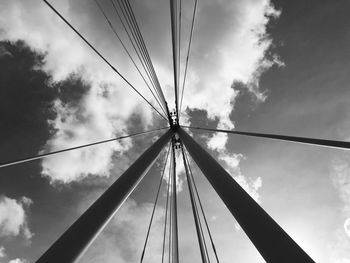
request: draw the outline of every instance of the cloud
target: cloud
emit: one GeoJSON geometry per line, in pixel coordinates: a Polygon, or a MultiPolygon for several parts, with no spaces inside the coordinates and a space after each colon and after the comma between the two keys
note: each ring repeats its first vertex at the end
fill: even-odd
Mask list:
{"type": "Polygon", "coordinates": [[[350,256],[349,252],[350,240],[348,235],[347,237],[344,231],[344,230],[340,228],[335,231],[333,238],[329,246],[330,256],[329,262],[340,263],[350,263],[350,256]]]}
{"type": "Polygon", "coordinates": [[[214,151],[218,154],[218,158],[221,163],[224,167],[231,175],[236,182],[240,184],[240,185],[255,201],[260,202],[260,196],[258,191],[262,186],[262,180],[260,176],[255,179],[246,178],[242,173],[239,165],[241,161],[247,158],[241,154],[231,153],[226,149],[226,145],[228,138],[227,134],[223,133],[214,133],[212,137],[206,138],[207,142],[208,148],[214,151]]]}
{"type": "Polygon", "coordinates": [[[208,138],[207,141],[208,148],[217,152],[219,161],[223,164],[225,169],[230,173],[235,180],[255,201],[260,202],[260,196],[258,191],[262,186],[262,181],[261,177],[258,177],[254,180],[245,177],[242,173],[239,165],[241,161],[247,159],[241,154],[231,153],[226,149],[226,145],[228,138],[227,134],[223,133],[214,133],[212,137],[208,138]]]}
{"type": "MultiPolygon", "coordinates": [[[[181,149],[177,149],[176,151],[175,149],[176,167],[176,189],[178,193],[182,191],[183,190],[183,186],[185,175],[185,170],[183,161],[182,156],[181,149]]],[[[171,166],[172,160],[172,153],[170,152],[167,163],[166,164],[164,177],[162,179],[166,181],[167,185],[169,181],[169,175],[172,176],[172,171],[173,171],[171,166]],[[170,170],[170,174],[169,172],[170,170]]],[[[171,151],[172,151],[171,147],[170,150],[171,151]]]]}
{"type": "Polygon", "coordinates": [[[341,209],[343,219],[344,217],[343,226],[339,225],[336,230],[334,234],[334,239],[331,243],[331,262],[340,263],[348,263],[350,256],[349,250],[350,242],[350,165],[349,167],[350,159],[350,155],[337,155],[339,156],[334,156],[332,162],[331,161],[330,177],[334,186],[338,193],[339,197],[342,202],[341,209]]]}
{"type": "Polygon", "coordinates": [[[209,149],[216,150],[220,150],[224,149],[227,142],[228,138],[227,134],[223,133],[222,133],[216,132],[218,133],[214,133],[213,135],[208,141],[207,145],[209,149]]]}
{"type": "MultiPolygon", "coordinates": [[[[52,151],[71,147],[116,137],[127,133],[126,121],[119,117],[112,105],[110,100],[101,94],[95,94],[96,90],[91,90],[76,107],[64,105],[60,100],[56,101],[55,108],[57,113],[57,117],[52,123],[52,129],[58,130],[51,139],[47,142],[46,147],[47,151],[52,151]]],[[[131,148],[131,139],[123,139],[123,140],[108,143],[65,153],[64,154],[44,159],[42,163],[43,170],[43,174],[56,182],[70,183],[70,182],[84,178],[91,174],[102,176],[108,176],[109,172],[112,167],[112,157],[115,152],[120,153],[131,148]]]]}
{"type": "MultiPolygon", "coordinates": [[[[65,25],[40,1],[31,0],[27,1],[12,0],[0,2],[0,23],[2,30],[1,38],[13,40],[22,39],[37,50],[46,53],[44,69],[52,74],[54,81],[64,80],[71,72],[80,71],[84,79],[91,84],[91,89],[82,99],[77,107],[65,105],[58,99],[55,105],[57,117],[52,123],[52,128],[57,130],[47,143],[45,150],[53,150],[63,146],[72,146],[78,143],[89,142],[93,139],[104,139],[126,130],[128,119],[134,114],[141,115],[146,127],[154,122],[151,110],[141,100],[137,100],[132,91],[65,25]],[[78,119],[77,114],[84,118],[78,119]]],[[[235,81],[241,81],[262,102],[265,98],[264,92],[260,91],[258,83],[262,73],[275,64],[281,64],[277,56],[266,56],[272,41],[266,33],[266,27],[271,18],[279,17],[279,12],[275,10],[269,0],[249,1],[208,1],[202,1],[199,6],[188,78],[188,87],[185,94],[184,106],[206,110],[210,118],[218,117],[221,124],[232,128],[233,124],[229,118],[237,93],[230,85],[235,81]]],[[[116,45],[115,40],[95,6],[91,2],[66,0],[53,3],[104,55],[121,67],[122,72],[145,94],[149,94],[120,47],[116,45]]],[[[168,6],[153,0],[148,3],[134,5],[135,11],[144,32],[157,71],[171,108],[173,104],[173,84],[170,48],[165,49],[170,43],[168,27],[160,26],[169,23],[168,6]],[[154,42],[149,43],[151,36],[154,42]],[[152,20],[144,19],[151,16],[152,20]]],[[[113,152],[127,150],[130,145],[125,147],[116,143],[103,147],[96,147],[90,150],[83,150],[75,154],[68,154],[45,160],[43,164],[43,174],[55,181],[66,183],[81,179],[91,174],[109,176],[113,152]]],[[[190,20],[190,12],[184,11],[184,23],[190,20]]],[[[185,29],[183,39],[185,44],[187,34],[185,29]]],[[[182,55],[186,50],[184,44],[182,55]]]]}
{"type": "Polygon", "coordinates": [[[345,232],[348,236],[350,239],[350,218],[346,219],[346,220],[344,224],[344,228],[345,232]]]}
{"type": "MultiPolygon", "coordinates": [[[[84,80],[92,88],[75,104],[66,104],[57,98],[54,108],[57,114],[56,119],[51,122],[52,136],[44,147],[44,151],[52,151],[85,143],[112,138],[127,132],[128,121],[133,114],[141,116],[145,128],[152,123],[152,114],[148,106],[136,98],[130,88],[124,85],[108,67],[83,43],[54,14],[51,10],[40,1],[5,1],[0,4],[0,23],[2,30],[1,38],[13,40],[22,39],[36,50],[46,54],[43,69],[51,74],[55,82],[64,80],[73,72],[78,72],[84,80]]],[[[43,160],[43,175],[49,178],[54,182],[69,183],[73,181],[80,180],[91,174],[102,176],[108,176],[112,163],[112,156],[114,152],[121,152],[128,149],[131,145],[130,140],[124,140],[123,143],[112,142],[101,147],[95,147],[50,158],[43,160]]],[[[70,8],[66,8],[72,4],[68,1],[62,1],[63,5],[56,3],[58,8],[69,17],[71,15],[75,17],[85,15],[76,13],[70,8]]],[[[114,54],[115,47],[105,48],[111,51],[109,56],[112,60],[118,53],[114,54]]],[[[82,20],[73,21],[78,28],[82,20]]],[[[111,43],[108,38],[98,43],[111,43]]],[[[95,17],[91,15],[92,25],[95,17]]]]}
{"type": "Polygon", "coordinates": [[[9,198],[3,195],[0,199],[0,237],[13,237],[21,235],[26,239],[29,240],[33,235],[29,228],[28,223],[28,217],[27,210],[32,203],[30,199],[26,197],[22,197],[21,199],[17,200],[9,198]]]}
{"type": "Polygon", "coordinates": [[[11,51],[10,53],[2,44],[0,47],[0,59],[4,57],[8,56],[12,57],[11,51]]]}
{"type": "Polygon", "coordinates": [[[337,190],[340,198],[343,203],[343,207],[342,209],[345,216],[349,216],[350,218],[350,168],[349,164],[350,158],[348,155],[341,157],[337,157],[332,160],[331,171],[331,179],[334,186],[337,190]]]}
{"type": "Polygon", "coordinates": [[[258,85],[261,74],[279,61],[276,56],[273,60],[267,58],[266,53],[273,42],[266,33],[266,27],[271,17],[275,18],[279,16],[280,12],[276,11],[269,1],[219,1],[221,2],[203,1],[200,8],[203,14],[199,13],[196,30],[195,46],[194,50],[197,50],[191,59],[191,69],[188,88],[186,91],[186,98],[183,104],[188,105],[192,108],[206,109],[210,118],[220,117],[220,123],[230,127],[234,127],[229,118],[238,92],[231,88],[232,81],[239,81],[247,85],[247,87],[260,101],[264,101],[265,97],[264,92],[260,91],[258,85]],[[200,34],[200,32],[206,32],[205,36],[200,34]]]}
{"type": "Polygon", "coordinates": [[[0,258],[2,258],[6,256],[5,249],[3,246],[0,246],[0,258]]]}
{"type": "MultiPolygon", "coordinates": [[[[146,235],[148,224],[144,222],[149,222],[153,204],[149,203],[140,204],[130,198],[124,204],[118,212],[117,216],[110,222],[106,228],[93,244],[82,260],[84,262],[122,262],[120,263],[135,261],[139,260],[141,255],[142,250],[146,235]]],[[[161,255],[162,235],[164,219],[164,209],[159,207],[158,207],[155,214],[154,219],[144,260],[146,262],[158,261],[161,255]]]]}
{"type": "Polygon", "coordinates": [[[28,261],[24,259],[16,258],[17,259],[10,260],[9,263],[28,263],[28,261]]]}
{"type": "Polygon", "coordinates": [[[262,180],[260,176],[255,179],[248,178],[242,174],[239,164],[240,164],[241,160],[243,160],[246,158],[241,154],[237,154],[233,153],[231,154],[227,152],[220,152],[219,155],[219,160],[224,164],[224,168],[231,174],[233,178],[256,202],[260,202],[260,196],[258,192],[258,191],[262,186],[262,180]]]}
{"type": "MultiPolygon", "coordinates": [[[[9,263],[29,263],[28,261],[24,259],[16,258],[17,259],[13,259],[8,262],[9,263]]],[[[6,257],[5,248],[2,246],[0,246],[0,258],[4,258],[6,257]]],[[[0,261],[0,263],[1,263],[4,261],[0,261]]]]}

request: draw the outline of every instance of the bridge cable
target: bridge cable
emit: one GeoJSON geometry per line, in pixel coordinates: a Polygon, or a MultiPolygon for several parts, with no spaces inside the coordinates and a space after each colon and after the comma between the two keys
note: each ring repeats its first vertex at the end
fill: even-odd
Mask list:
{"type": "MultiPolygon", "coordinates": [[[[130,14],[127,9],[124,3],[118,0],[116,0],[121,12],[121,14],[117,10],[117,8],[113,5],[124,28],[128,35],[130,42],[132,43],[136,53],[137,53],[141,63],[142,63],[151,83],[160,99],[161,99],[159,93],[158,89],[157,89],[153,74],[152,75],[151,69],[147,61],[145,53],[141,45],[141,42],[137,33],[137,30],[135,25],[131,18],[130,14]],[[124,16],[125,24],[122,18],[121,17],[122,14],[123,18],[124,16]]],[[[113,3],[114,3],[114,0],[109,0],[113,3]]]]}
{"type": "Polygon", "coordinates": [[[248,132],[228,130],[218,129],[205,128],[199,127],[181,126],[181,127],[198,130],[214,132],[221,132],[229,134],[246,135],[244,136],[257,137],[271,139],[281,141],[292,142],[312,145],[317,146],[330,147],[342,149],[350,149],[350,142],[345,141],[341,141],[321,139],[302,137],[290,136],[274,134],[268,134],[248,132]]]}
{"type": "Polygon", "coordinates": [[[183,163],[184,163],[185,171],[190,198],[192,211],[195,223],[196,231],[200,250],[201,254],[202,262],[205,263],[210,262],[210,260],[206,244],[205,243],[205,239],[203,231],[200,220],[200,217],[198,211],[198,207],[197,207],[193,189],[193,187],[189,173],[188,162],[186,161],[183,144],[181,148],[182,149],[183,163]]]}
{"type": "Polygon", "coordinates": [[[143,59],[143,62],[147,68],[150,76],[149,76],[151,81],[154,86],[156,92],[163,103],[164,107],[168,113],[167,103],[164,96],[158,79],[156,74],[146,46],[144,40],[137,22],[131,6],[130,5],[129,1],[117,0],[119,6],[125,19],[127,25],[143,59]]]}
{"type": "Polygon", "coordinates": [[[172,186],[173,182],[173,177],[171,176],[171,172],[173,164],[173,158],[172,158],[169,175],[169,177],[171,177],[170,195],[169,206],[170,204],[169,223],[169,246],[168,251],[169,261],[167,262],[171,263],[172,262],[172,258],[171,254],[172,250],[172,229],[173,219],[172,221],[173,213],[173,200],[172,202],[173,196],[173,190],[172,186]]]}
{"type": "Polygon", "coordinates": [[[78,146],[64,149],[46,153],[41,154],[24,158],[19,159],[6,162],[0,163],[0,168],[1,168],[14,165],[31,161],[44,158],[45,157],[65,152],[73,150],[92,146],[109,142],[120,140],[122,139],[136,136],[146,134],[165,129],[169,128],[167,127],[162,127],[164,128],[155,129],[143,132],[136,133],[119,137],[114,138],[95,142],[78,146]]]}
{"type": "MultiPolygon", "coordinates": [[[[180,85],[181,65],[181,32],[181,28],[182,22],[181,24],[182,18],[182,0],[179,0],[179,16],[177,24],[178,24],[178,59],[178,77],[177,75],[178,80],[177,82],[179,86],[180,85]]],[[[179,87],[177,91],[178,93],[176,95],[178,99],[179,97],[179,87]]],[[[179,110],[178,108],[177,110],[179,110]]]]}
{"type": "Polygon", "coordinates": [[[153,87],[153,88],[157,95],[160,101],[162,101],[164,107],[166,108],[166,102],[163,101],[161,97],[157,88],[155,80],[150,68],[149,63],[147,63],[146,55],[144,50],[141,46],[141,42],[136,31],[136,28],[129,14],[126,9],[125,4],[123,4],[118,0],[116,0],[121,12],[121,15],[117,8],[114,2],[114,0],[110,0],[117,15],[136,53],[153,87]],[[125,21],[125,24],[124,22],[121,16],[123,16],[125,21]]]}
{"type": "Polygon", "coordinates": [[[122,25],[137,56],[141,64],[144,69],[147,76],[159,100],[161,101],[161,99],[158,93],[158,91],[152,78],[151,75],[149,67],[145,64],[145,59],[143,54],[140,50],[139,44],[138,43],[135,39],[135,34],[130,25],[130,23],[127,19],[120,3],[118,1],[118,4],[122,12],[122,15],[121,15],[116,6],[114,2],[114,0],[110,0],[110,1],[117,16],[122,25]],[[123,14],[125,20],[125,24],[122,18],[123,14]]]}
{"type": "MultiPolygon", "coordinates": [[[[207,256],[208,262],[210,263],[210,260],[207,246],[206,241],[204,237],[204,233],[201,221],[199,220],[200,231],[203,238],[204,247],[206,256],[207,256]]],[[[196,202],[195,201],[195,206],[198,218],[199,218],[199,214],[196,202]]],[[[188,165],[189,167],[189,162],[187,158],[186,153],[185,154],[188,165]]],[[[192,186],[193,182],[190,178],[190,180],[189,180],[192,186]]],[[[192,170],[189,171],[191,172],[190,174],[191,176],[192,170]]]]}
{"type": "Polygon", "coordinates": [[[158,200],[160,191],[164,176],[165,172],[166,165],[167,163],[171,145],[171,143],[169,143],[169,145],[166,156],[163,169],[161,175],[159,184],[153,208],[151,216],[150,221],[148,228],[144,245],[141,257],[140,263],[144,262],[143,261],[144,256],[148,240],[152,224],[156,207],[157,205],[158,200]]]}
{"type": "Polygon", "coordinates": [[[117,38],[121,44],[124,50],[125,51],[135,67],[151,93],[162,110],[165,115],[167,115],[167,114],[163,108],[162,104],[159,101],[158,97],[156,96],[146,80],[136,63],[128,50],[125,45],[115,28],[105,12],[102,7],[98,0],[94,0],[98,8],[104,17],[112,31],[114,32],[114,34],[117,38]]]}
{"type": "Polygon", "coordinates": [[[130,4],[129,0],[124,0],[131,15],[132,21],[134,21],[134,23],[136,27],[136,31],[138,34],[140,41],[141,39],[141,44],[145,52],[146,57],[154,76],[157,84],[158,89],[159,87],[160,94],[165,104],[166,102],[166,101],[163,93],[157,76],[151,59],[148,51],[143,37],[135,16],[132,8],[130,4]]]}
{"type": "Polygon", "coordinates": [[[171,187],[170,189],[171,182],[171,178],[170,173],[171,169],[171,165],[169,165],[169,169],[168,184],[167,190],[166,205],[165,213],[164,228],[163,240],[162,253],[162,263],[164,263],[164,258],[166,239],[167,226],[168,208],[169,198],[171,187]]]}
{"type": "Polygon", "coordinates": [[[191,27],[190,33],[190,37],[187,51],[186,62],[185,66],[183,82],[182,87],[180,103],[180,109],[179,116],[181,113],[182,105],[184,93],[185,86],[187,74],[188,64],[190,55],[192,40],[194,28],[197,9],[198,0],[195,0],[194,8],[193,13],[191,27]]]}
{"type": "Polygon", "coordinates": [[[190,176],[192,180],[196,194],[204,220],[209,236],[213,250],[216,260],[217,263],[219,263],[219,259],[217,253],[216,247],[214,243],[212,235],[208,224],[207,220],[202,204],[198,191],[194,177],[192,171],[189,161],[188,156],[185,149],[185,155],[188,165],[190,173],[190,176]]]}
{"type": "Polygon", "coordinates": [[[171,22],[172,42],[172,51],[173,61],[174,81],[175,102],[176,112],[176,116],[178,120],[178,108],[179,110],[178,103],[178,46],[178,29],[177,20],[178,22],[177,15],[177,7],[178,3],[177,0],[170,0],[170,6],[171,22]]]}
{"type": "Polygon", "coordinates": [[[172,255],[173,263],[178,263],[179,261],[178,246],[178,223],[177,202],[177,194],[176,165],[175,143],[175,134],[172,139],[172,146],[173,172],[172,176],[173,176],[172,194],[173,214],[173,223],[172,232],[173,230],[172,239],[172,243],[173,241],[172,248],[172,255]]]}
{"type": "Polygon", "coordinates": [[[44,3],[53,11],[81,38],[98,56],[116,73],[137,93],[142,99],[146,102],[163,118],[168,121],[168,119],[160,112],[134,87],[117,69],[91,44],[84,36],[80,34],[78,30],[77,30],[59,13],[47,0],[43,0],[44,3]]]}

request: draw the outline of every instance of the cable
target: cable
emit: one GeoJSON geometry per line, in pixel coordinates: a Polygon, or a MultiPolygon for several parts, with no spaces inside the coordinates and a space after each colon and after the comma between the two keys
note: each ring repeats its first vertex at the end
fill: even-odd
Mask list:
{"type": "Polygon", "coordinates": [[[179,110],[178,103],[178,57],[177,50],[177,32],[178,34],[177,27],[177,12],[176,14],[177,6],[177,0],[170,0],[170,4],[171,22],[172,42],[173,61],[174,79],[175,102],[176,112],[176,116],[178,120],[178,108],[179,110]]]}
{"type": "Polygon", "coordinates": [[[149,133],[157,131],[168,128],[169,127],[164,127],[162,128],[156,129],[138,133],[123,136],[115,138],[105,140],[87,144],[69,148],[61,150],[51,152],[25,158],[11,161],[2,163],[0,163],[0,168],[1,168],[14,165],[31,161],[44,158],[45,157],[73,150],[87,147],[91,146],[105,143],[122,139],[140,135],[149,133]]]}
{"type": "Polygon", "coordinates": [[[193,190],[191,181],[190,179],[188,165],[185,158],[184,148],[182,142],[181,145],[183,160],[187,181],[190,198],[192,211],[195,223],[196,231],[201,254],[202,262],[206,263],[208,258],[208,262],[210,262],[209,257],[207,250],[206,245],[204,242],[205,240],[201,224],[200,225],[200,220],[197,206],[195,202],[193,190]]]}
{"type": "Polygon", "coordinates": [[[247,136],[265,138],[277,140],[281,141],[285,141],[298,143],[307,144],[326,147],[330,147],[344,149],[350,149],[350,142],[320,139],[311,138],[303,137],[288,136],[284,135],[271,134],[267,134],[247,132],[227,130],[196,127],[185,126],[181,126],[181,127],[193,129],[200,130],[215,132],[221,132],[231,134],[243,135],[247,136]]]}
{"type": "Polygon", "coordinates": [[[155,81],[148,63],[147,64],[146,59],[144,51],[141,46],[141,44],[136,31],[135,26],[131,20],[130,14],[127,12],[124,2],[123,4],[118,0],[117,1],[119,7],[125,20],[126,24],[124,22],[118,10],[117,9],[114,4],[114,0],[110,0],[112,3],[116,13],[117,13],[118,17],[122,24],[128,36],[130,41],[132,44],[137,55],[154,89],[157,94],[158,98],[161,100],[158,89],[157,89],[155,81]],[[130,34],[129,32],[130,29],[130,34]]]}
{"type": "Polygon", "coordinates": [[[171,182],[171,178],[170,174],[171,168],[171,164],[169,167],[168,185],[167,189],[166,206],[165,218],[164,227],[163,241],[162,254],[162,263],[164,263],[164,254],[165,250],[166,236],[167,218],[168,214],[168,207],[169,195],[171,188],[170,189],[171,182]]]}
{"type": "Polygon", "coordinates": [[[173,182],[173,178],[172,178],[171,173],[172,168],[173,164],[173,157],[172,160],[170,168],[171,168],[169,173],[169,177],[171,177],[172,179],[171,180],[170,198],[169,203],[170,207],[169,220],[169,246],[168,250],[169,258],[168,256],[169,262],[170,263],[171,263],[172,257],[171,258],[172,244],[172,224],[173,224],[172,220],[173,214],[172,216],[173,210],[173,200],[172,202],[173,197],[172,186],[173,182]]]}
{"type": "Polygon", "coordinates": [[[195,0],[195,3],[193,13],[191,28],[190,35],[189,43],[187,53],[186,62],[185,66],[184,77],[183,81],[181,98],[180,103],[180,110],[179,115],[181,115],[182,104],[184,93],[185,85],[187,74],[188,65],[190,53],[192,40],[193,33],[194,29],[195,19],[196,15],[197,7],[198,0],[195,0]]]}
{"type": "Polygon", "coordinates": [[[196,194],[201,210],[204,220],[209,236],[214,253],[217,263],[219,263],[219,260],[216,249],[211,232],[208,224],[204,210],[202,204],[198,191],[194,177],[192,171],[186,151],[185,150],[185,155],[188,165],[190,173],[191,178],[193,183],[196,194]]]}
{"type": "Polygon", "coordinates": [[[53,11],[80,37],[96,54],[115,72],[135,91],[141,98],[145,101],[160,115],[166,120],[168,121],[169,120],[153,106],[137,89],[109,62],[91,43],[83,36],[62,16],[48,1],[44,0],[43,0],[44,4],[45,2],[49,8],[53,11]]]}
{"type": "Polygon", "coordinates": [[[169,112],[166,101],[161,88],[148,52],[142,36],[141,32],[139,28],[135,17],[131,7],[128,1],[117,0],[120,10],[121,10],[127,25],[134,40],[133,41],[123,21],[112,0],[111,0],[114,8],[118,15],[118,16],[122,23],[124,28],[128,35],[129,39],[133,45],[134,48],[146,72],[146,73],[150,80],[159,98],[163,102],[163,106],[166,110],[169,119],[169,112]],[[135,46],[136,43],[137,49],[135,46]]]}
{"type": "MultiPolygon", "coordinates": [[[[206,241],[204,237],[204,233],[203,228],[201,222],[202,221],[199,221],[200,231],[203,237],[203,241],[204,245],[205,253],[207,257],[209,263],[210,263],[210,260],[207,246],[206,241]]],[[[185,155],[190,172],[190,177],[191,175],[192,180],[190,179],[191,186],[192,185],[194,185],[193,176],[192,171],[190,167],[188,158],[187,157],[186,153],[185,151],[185,155]]],[[[199,218],[199,215],[197,205],[195,201],[195,208],[198,216],[199,218]]],[[[201,201],[198,194],[197,193],[197,198],[199,203],[201,204],[201,201]]],[[[202,214],[205,220],[206,220],[205,213],[204,215],[204,211],[202,208],[202,214]]],[[[209,227],[206,223],[208,233],[210,233],[209,227]]],[[[214,248],[214,253],[216,253],[216,251],[214,248]]],[[[212,239],[211,240],[212,242],[212,239]]],[[[213,242],[212,243],[213,245],[213,242]]]]}
{"type": "Polygon", "coordinates": [[[127,9],[129,12],[132,20],[136,28],[136,32],[138,35],[141,42],[141,46],[143,49],[145,53],[147,61],[154,76],[157,86],[159,90],[160,95],[166,105],[167,105],[165,98],[163,93],[157,76],[152,62],[148,51],[143,37],[135,16],[132,8],[129,1],[127,0],[125,0],[127,9]]]}
{"type": "Polygon", "coordinates": [[[177,191],[176,170],[176,165],[175,144],[175,134],[172,139],[172,143],[173,171],[173,181],[172,190],[173,196],[172,194],[173,200],[172,198],[173,204],[173,229],[172,227],[173,233],[173,249],[172,253],[173,257],[173,263],[178,263],[179,258],[178,249],[178,223],[177,202],[177,191]]]}
{"type": "MultiPolygon", "coordinates": [[[[181,24],[182,18],[182,0],[179,0],[179,13],[178,30],[178,64],[178,83],[180,86],[181,65],[181,32],[181,28],[182,22],[181,24]]],[[[177,97],[179,97],[179,94],[177,94],[177,97]]],[[[179,93],[179,88],[177,92],[179,93]]]]}
{"type": "Polygon", "coordinates": [[[144,262],[143,261],[144,255],[146,248],[150,232],[152,224],[155,211],[158,200],[161,187],[163,180],[163,179],[165,172],[166,165],[167,163],[170,150],[171,143],[170,142],[166,156],[164,165],[157,192],[151,216],[150,221],[148,228],[144,245],[141,257],[140,263],[144,262]]]}
{"type": "Polygon", "coordinates": [[[114,34],[117,38],[121,44],[124,50],[125,51],[135,67],[143,80],[151,93],[162,110],[165,115],[167,115],[158,99],[155,95],[151,88],[146,80],[129,52],[124,43],[117,32],[112,23],[104,11],[102,7],[99,3],[98,0],[94,0],[95,3],[107,22],[109,26],[114,33],[114,34]]]}

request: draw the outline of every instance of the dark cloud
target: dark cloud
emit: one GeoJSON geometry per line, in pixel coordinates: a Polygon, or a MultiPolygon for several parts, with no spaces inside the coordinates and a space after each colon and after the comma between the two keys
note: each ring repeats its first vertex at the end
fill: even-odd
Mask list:
{"type": "Polygon", "coordinates": [[[57,83],[56,83],[55,87],[58,91],[59,93],[59,97],[60,101],[64,104],[68,104],[71,107],[78,107],[79,103],[84,95],[86,94],[91,87],[89,83],[81,78],[80,74],[78,73],[71,73],[66,79],[57,83]]]}
{"type": "MultiPolygon", "coordinates": [[[[77,74],[73,74],[67,79],[58,83],[53,83],[50,75],[41,70],[45,58],[45,54],[34,52],[23,41],[13,42],[0,42],[1,52],[6,55],[0,55],[0,158],[2,162],[38,154],[54,131],[50,127],[48,120],[52,120],[56,115],[52,107],[55,100],[59,98],[63,103],[76,104],[88,88],[88,84],[84,83],[77,74]]],[[[32,259],[34,255],[38,256],[47,245],[46,236],[40,231],[45,231],[54,238],[58,236],[60,232],[52,229],[48,230],[53,225],[57,225],[57,217],[65,218],[65,213],[71,209],[70,205],[75,206],[74,197],[77,193],[60,189],[64,192],[68,191],[66,195],[59,197],[61,193],[50,186],[48,180],[40,176],[41,168],[39,160],[24,164],[2,168],[0,172],[0,193],[11,198],[20,198],[24,196],[31,198],[34,203],[31,209],[29,224],[30,229],[35,233],[33,240],[40,249],[33,252],[20,237],[8,239],[4,243],[8,255],[32,259]]],[[[68,224],[62,223],[63,227],[57,227],[62,231],[68,224]]]]}
{"type": "MultiPolygon", "coordinates": [[[[0,106],[1,118],[0,141],[0,154],[1,162],[37,154],[50,135],[50,131],[47,121],[55,115],[51,108],[52,103],[57,94],[55,90],[46,86],[50,81],[50,77],[45,73],[39,69],[43,62],[44,55],[35,53],[22,42],[11,43],[9,42],[1,42],[1,48],[12,55],[10,56],[2,56],[0,60],[0,106]]],[[[32,199],[36,203],[43,193],[43,189],[46,188],[46,181],[39,177],[40,169],[38,162],[32,162],[27,164],[3,168],[1,169],[0,184],[0,193],[13,198],[18,198],[21,196],[26,196],[32,199]]],[[[13,254],[17,256],[26,256],[30,253],[28,247],[21,247],[21,240],[7,240],[7,254],[13,254]]],[[[36,211],[36,205],[32,208],[36,211]]],[[[30,220],[30,227],[33,227],[30,220]]]]}
{"type": "Polygon", "coordinates": [[[249,92],[247,85],[241,82],[235,82],[232,84],[232,88],[239,92],[238,93],[233,109],[230,116],[231,120],[235,122],[236,125],[239,125],[242,120],[244,120],[249,119],[250,115],[257,109],[260,103],[260,101],[259,101],[254,93],[249,92]]]}

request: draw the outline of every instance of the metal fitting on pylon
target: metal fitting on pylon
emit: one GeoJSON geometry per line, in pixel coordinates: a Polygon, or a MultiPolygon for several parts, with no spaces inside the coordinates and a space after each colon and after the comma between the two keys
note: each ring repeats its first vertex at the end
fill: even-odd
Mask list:
{"type": "Polygon", "coordinates": [[[175,133],[176,131],[178,126],[179,126],[176,112],[174,109],[171,113],[170,111],[171,124],[170,122],[171,127],[175,133]]]}

